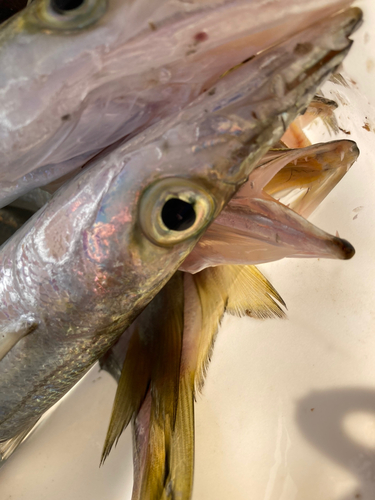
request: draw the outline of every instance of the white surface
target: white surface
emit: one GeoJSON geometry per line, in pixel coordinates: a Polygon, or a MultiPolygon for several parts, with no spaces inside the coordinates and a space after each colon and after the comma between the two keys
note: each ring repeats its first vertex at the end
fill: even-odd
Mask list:
{"type": "MultiPolygon", "coordinates": [[[[226,317],[218,339],[203,395],[196,406],[196,470],[193,500],[373,500],[375,496],[375,279],[374,253],[375,243],[375,6],[372,0],[357,2],[365,11],[365,24],[354,37],[356,42],[344,68],[365,92],[328,84],[324,94],[347,103],[339,108],[339,125],[352,133],[341,137],[356,140],[361,152],[359,160],[311,219],[316,225],[332,233],[338,232],[355,246],[357,254],[350,262],[287,260],[260,267],[288,303],[288,320],[263,321],[226,317]],[[365,122],[369,123],[370,132],[362,128],[365,122]]],[[[67,398],[0,471],[0,500],[128,500],[131,493],[131,438],[127,430],[103,467],[98,466],[116,385],[107,374],[94,371],[67,398]]],[[[330,140],[328,132],[321,128],[314,133],[323,141],[330,140]]]]}

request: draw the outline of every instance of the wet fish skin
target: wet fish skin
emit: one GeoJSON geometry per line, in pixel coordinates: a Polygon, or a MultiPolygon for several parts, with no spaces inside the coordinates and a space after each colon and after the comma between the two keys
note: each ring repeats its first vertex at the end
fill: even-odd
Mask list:
{"type": "Polygon", "coordinates": [[[93,0],[93,10],[87,9],[88,1],[84,3],[84,15],[79,9],[63,15],[54,13],[48,0],[35,0],[23,11],[6,23],[0,31],[0,139],[2,160],[0,166],[0,205],[4,206],[32,188],[50,183],[68,174],[73,175],[95,154],[123,137],[133,135],[157,120],[181,109],[216,81],[226,70],[294,32],[348,4],[350,0],[293,0],[273,2],[266,6],[262,0],[206,0],[198,2],[176,2],[169,0],[93,0]]]}
{"type": "Polygon", "coordinates": [[[1,255],[2,273],[0,283],[3,300],[0,311],[2,329],[9,332],[13,324],[15,344],[8,352],[3,352],[0,364],[0,441],[6,441],[22,433],[71,388],[97,359],[107,350],[178,268],[208,224],[215,217],[244,182],[259,159],[281,136],[285,128],[307,104],[329,73],[340,64],[350,47],[347,37],[360,18],[360,10],[353,9],[319,25],[317,38],[316,28],[308,30],[248,62],[218,82],[214,91],[209,91],[180,113],[154,126],[127,143],[93,161],[91,167],[69,183],[3,247],[1,255]],[[164,195],[190,200],[195,197],[196,208],[212,205],[198,225],[179,237],[173,231],[158,231],[150,203],[153,199],[159,208],[164,195]],[[314,49],[308,54],[294,51],[297,42],[306,42],[314,39],[314,49]],[[285,82],[285,92],[281,100],[279,86],[275,90],[275,78],[285,82]]]}

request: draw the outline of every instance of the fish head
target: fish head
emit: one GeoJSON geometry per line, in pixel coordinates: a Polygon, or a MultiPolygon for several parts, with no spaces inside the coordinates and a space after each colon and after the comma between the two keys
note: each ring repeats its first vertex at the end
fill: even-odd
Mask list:
{"type": "MultiPolygon", "coordinates": [[[[106,263],[128,262],[135,272],[166,278],[161,270],[175,269],[194,247],[204,232],[236,193],[254,174],[258,161],[281,136],[294,118],[303,111],[317,88],[333,69],[340,64],[350,45],[347,36],[360,19],[360,10],[352,9],[334,17],[259,55],[223,77],[218,83],[179,113],[157,124],[113,152],[105,161],[107,165],[112,162],[115,167],[108,170],[113,177],[108,190],[102,200],[92,234],[96,233],[97,224],[113,224],[112,233],[122,240],[121,244],[112,246],[102,238],[101,243],[106,249],[106,263]]],[[[96,235],[91,241],[99,242],[96,235]]]]}
{"type": "Polygon", "coordinates": [[[169,0],[34,0],[24,10],[4,24],[0,30],[0,107],[1,111],[0,134],[2,161],[0,168],[0,202],[2,206],[34,187],[48,184],[67,175],[74,175],[91,158],[114,142],[133,135],[156,121],[181,109],[216,82],[225,71],[319,19],[349,4],[350,0],[289,0],[287,10],[284,1],[271,2],[240,0],[212,0],[181,2],[169,0]]]}

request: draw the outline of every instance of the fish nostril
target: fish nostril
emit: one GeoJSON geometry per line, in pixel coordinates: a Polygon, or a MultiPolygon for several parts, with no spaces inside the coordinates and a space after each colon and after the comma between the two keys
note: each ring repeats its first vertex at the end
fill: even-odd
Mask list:
{"type": "Polygon", "coordinates": [[[77,9],[83,5],[85,1],[86,0],[52,0],[52,5],[54,9],[55,10],[59,12],[70,11],[77,9]]]}
{"type": "Polygon", "coordinates": [[[164,204],[161,215],[164,224],[169,230],[178,231],[183,231],[189,229],[195,223],[196,217],[193,205],[178,198],[171,198],[164,204]]]}

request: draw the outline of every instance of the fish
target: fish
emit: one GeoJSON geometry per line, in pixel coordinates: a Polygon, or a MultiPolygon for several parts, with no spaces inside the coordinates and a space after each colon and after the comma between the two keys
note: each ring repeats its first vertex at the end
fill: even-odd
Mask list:
{"type": "MultiPolygon", "coordinates": [[[[283,166],[263,189],[265,193],[270,194],[277,200],[287,200],[299,215],[309,216],[349,169],[357,158],[359,151],[354,142],[342,140],[301,149],[297,158],[290,158],[295,152],[290,150],[270,150],[261,160],[246,184],[249,184],[257,169],[269,158],[277,157],[283,166]],[[295,190],[300,195],[295,197],[295,190]],[[289,202],[293,197],[293,205],[289,202]]],[[[235,307],[225,308],[225,312],[238,311],[238,290],[245,290],[244,297],[239,302],[241,316],[244,310],[242,304],[246,303],[245,315],[261,319],[272,317],[284,318],[284,311],[279,305],[286,307],[284,301],[272,286],[253,265],[244,266],[243,273],[241,266],[222,266],[224,262],[228,263],[233,256],[225,253],[220,258],[220,268],[214,272],[220,277],[224,273],[226,290],[236,290],[232,300],[235,307]]],[[[20,228],[38,207],[45,202],[47,193],[37,190],[15,201],[12,206],[0,210],[0,235],[4,240],[20,228]]],[[[124,361],[129,334],[125,332],[119,341],[99,360],[102,368],[109,372],[118,383],[124,361]]],[[[183,309],[185,317],[189,318],[192,314],[197,315],[190,303],[189,295],[204,277],[204,273],[195,278],[197,285],[184,275],[183,309]]],[[[254,255],[248,248],[255,240],[244,234],[241,241],[236,248],[237,257],[246,262],[250,254],[254,260],[254,255]]],[[[173,303],[176,292],[173,276],[157,296],[159,301],[169,289],[173,290],[172,300],[168,300],[168,308],[180,308],[173,303]]],[[[304,233],[300,239],[296,238],[295,246],[301,245],[302,240],[314,244],[314,231],[309,224],[305,224],[304,233]]],[[[12,440],[10,445],[2,455],[0,465],[12,454],[25,437],[21,435],[18,440],[12,440]]],[[[216,314],[218,325],[224,312],[223,304],[210,291],[210,295],[217,304],[221,304],[216,314]]],[[[163,337],[168,331],[163,320],[161,331],[157,336],[154,330],[151,340],[158,338],[163,345],[163,337]]],[[[145,311],[146,325],[159,323],[150,319],[148,305],[145,311]]],[[[165,317],[164,304],[161,300],[161,306],[155,309],[159,317],[165,317]]],[[[190,261],[190,265],[183,263],[180,269],[186,268],[188,273],[196,273],[190,261]]],[[[267,250],[262,260],[271,260],[278,257],[267,250]]],[[[315,251],[321,251],[317,256],[330,257],[327,251],[323,252],[321,243],[315,251]]],[[[283,257],[281,240],[280,236],[274,248],[279,247],[279,258],[283,257]]],[[[219,217],[230,217],[229,203],[219,217]]],[[[194,299],[193,303],[203,318],[202,305],[194,299]]],[[[332,238],[327,234],[324,243],[329,251],[332,238]]],[[[214,264],[211,260],[206,259],[202,268],[206,269],[214,264]]],[[[187,334],[185,329],[180,333],[185,343],[187,334]]],[[[291,232],[296,229],[290,225],[283,230],[291,232]]],[[[194,332],[194,339],[199,338],[200,330],[194,332]]],[[[244,196],[241,189],[240,195],[235,196],[243,200],[244,196]]],[[[166,353],[163,349],[161,358],[166,359],[166,353]]],[[[134,353],[134,361],[139,360],[139,356],[134,353]]],[[[202,376],[199,391],[204,385],[202,376]]],[[[102,460],[109,454],[109,447],[102,460]]],[[[348,253],[341,253],[343,257],[348,257],[348,253]]],[[[189,478],[185,469],[182,473],[189,478]]],[[[128,397],[129,392],[127,389],[125,401],[128,397]]],[[[159,352],[157,348],[153,347],[154,352],[159,352]]],[[[293,222],[295,218],[291,218],[288,223],[293,222]]],[[[168,363],[175,357],[170,356],[168,363]]],[[[139,319],[134,322],[139,326],[139,319]]],[[[146,366],[145,373],[150,373],[146,366]]],[[[220,223],[216,231],[220,231],[220,223]]],[[[177,439],[175,430],[173,436],[177,439]]]]}
{"type": "Polygon", "coordinates": [[[96,157],[88,168],[63,186],[44,207],[31,218],[0,250],[1,267],[0,286],[2,301],[0,312],[0,430],[1,454],[23,438],[47,410],[62,397],[113,344],[173,275],[207,227],[246,181],[253,168],[270,147],[279,140],[288,125],[307,105],[323,82],[341,63],[351,45],[349,36],[361,20],[361,10],[354,8],[330,18],[266,51],[229,73],[182,111],[157,123],[134,138],[96,157]],[[295,49],[304,43],[305,50],[295,49]]]}
{"type": "Polygon", "coordinates": [[[50,200],[51,196],[49,193],[38,188],[36,188],[13,202],[9,205],[0,209],[0,246],[6,241],[39,209],[50,200]]]}
{"type": "MultiPolygon", "coordinates": [[[[226,228],[233,228],[233,213],[229,207],[233,200],[244,210],[253,199],[251,190],[241,188],[206,232],[197,246],[206,238],[210,228],[217,224],[216,234],[222,237],[233,251],[221,246],[215,241],[211,241],[212,260],[207,258],[198,270],[184,262],[178,271],[144,310],[119,340],[100,361],[100,366],[114,377],[118,385],[102,456],[102,464],[127,426],[132,423],[134,476],[132,500],[177,498],[187,500],[191,499],[194,471],[194,402],[203,387],[219,326],[225,313],[241,317],[246,315],[256,319],[284,318],[286,305],[279,293],[254,265],[259,259],[263,262],[285,257],[283,240],[288,233],[293,236],[293,250],[296,256],[337,257],[335,237],[319,234],[321,241],[316,238],[317,229],[302,218],[302,214],[310,214],[341,179],[358,157],[358,149],[353,141],[333,141],[332,143],[309,146],[298,151],[270,151],[266,156],[276,156],[276,169],[273,160],[260,165],[252,171],[245,186],[258,183],[258,194],[271,203],[269,192],[274,193],[273,206],[281,206],[277,199],[289,198],[297,188],[306,194],[306,185],[310,188],[306,195],[294,197],[294,210],[283,206],[287,214],[278,230],[278,211],[274,209],[274,218],[262,223],[260,227],[268,225],[281,232],[279,239],[273,241],[274,251],[266,247],[271,245],[258,234],[258,243],[262,248],[251,252],[255,238],[248,229],[254,226],[252,219],[255,213],[242,212],[247,222],[240,240],[227,233],[217,219],[231,220],[226,228]],[[273,174],[272,182],[267,183],[263,181],[273,174]],[[306,241],[310,250],[306,255],[306,241]],[[248,252],[246,238],[250,248],[248,252]]],[[[340,258],[353,257],[353,248],[341,240],[340,258]]],[[[189,255],[187,261],[194,254],[195,248],[189,255]]]]}
{"type": "MultiPolygon", "coordinates": [[[[132,424],[134,477],[132,500],[164,498],[191,499],[194,471],[194,402],[203,387],[219,326],[225,313],[259,319],[285,318],[286,304],[276,290],[255,266],[253,262],[266,262],[286,257],[321,257],[350,259],[355,252],[351,245],[321,232],[303,218],[311,215],[357,160],[360,151],[354,141],[337,140],[329,143],[310,145],[295,151],[285,147],[270,150],[251,173],[248,180],[210,226],[180,268],[186,272],[178,271],[140,315],[115,345],[100,361],[100,366],[114,377],[118,385],[101,461],[103,463],[127,426],[132,424]],[[279,239],[264,242],[260,233],[255,236],[248,230],[253,228],[252,216],[259,217],[260,210],[246,211],[251,203],[257,202],[257,197],[275,205],[279,200],[283,218],[279,239]],[[207,239],[213,259],[206,259],[199,269],[192,267],[191,262],[195,263],[195,251],[207,239]],[[242,213],[242,238],[237,241],[232,231],[234,223],[231,204],[246,210],[242,213]],[[292,234],[294,255],[284,254],[283,249],[283,232],[292,234]],[[212,240],[209,234],[214,227],[218,239],[212,240]],[[226,251],[220,247],[221,237],[226,241],[226,251]],[[254,240],[259,248],[253,249],[254,240]],[[220,218],[228,223],[220,224],[220,218]]],[[[330,111],[338,106],[333,102],[323,100],[323,111],[315,112],[316,106],[313,102],[311,115],[297,118],[288,129],[291,133],[289,137],[318,117],[337,123],[330,111]]],[[[260,229],[268,223],[277,234],[277,209],[267,221],[263,220],[260,229]]],[[[320,110],[320,98],[315,100],[320,110]]]]}
{"type": "Polygon", "coordinates": [[[350,0],[294,0],[269,2],[266,6],[262,0],[194,0],[190,2],[170,0],[36,0],[0,26],[0,139],[2,160],[0,166],[0,206],[4,206],[35,187],[49,186],[52,192],[69,178],[79,172],[91,158],[125,138],[129,139],[159,120],[182,109],[218,81],[226,71],[294,33],[350,4],[350,0]]]}

